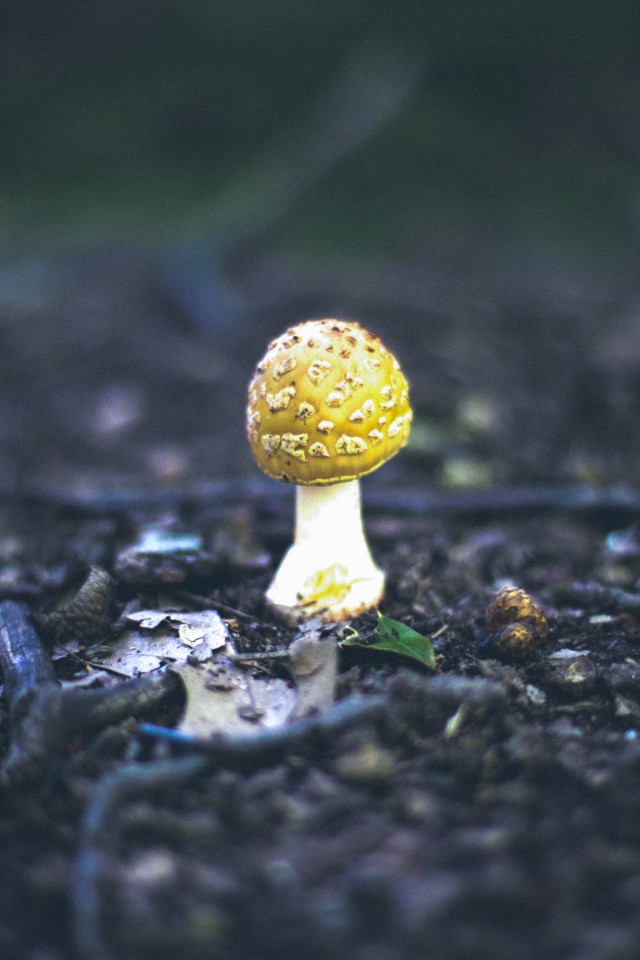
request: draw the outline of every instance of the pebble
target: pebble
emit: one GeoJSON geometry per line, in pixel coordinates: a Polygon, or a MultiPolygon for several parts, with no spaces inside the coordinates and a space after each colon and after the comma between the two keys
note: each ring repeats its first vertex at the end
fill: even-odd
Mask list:
{"type": "Polygon", "coordinates": [[[336,776],[344,782],[361,785],[370,785],[386,783],[394,777],[396,770],[396,764],[393,755],[388,751],[371,741],[366,741],[343,754],[336,760],[334,768],[336,776]]]}
{"type": "Polygon", "coordinates": [[[161,849],[151,849],[141,853],[128,864],[127,872],[130,879],[133,883],[151,888],[172,883],[175,879],[177,868],[177,863],[174,855],[161,849]]]}
{"type": "Polygon", "coordinates": [[[398,800],[398,810],[403,819],[410,823],[421,824],[434,824],[440,815],[440,807],[438,802],[432,794],[423,788],[415,787],[409,787],[403,790],[398,800]]]}
{"type": "Polygon", "coordinates": [[[640,720],[640,705],[636,700],[618,693],[615,697],[614,704],[615,715],[620,718],[626,718],[636,720],[640,720]]]}
{"type": "Polygon", "coordinates": [[[534,706],[543,706],[546,702],[546,695],[544,691],[532,684],[527,684],[525,688],[525,692],[528,699],[534,706]]]}
{"type": "Polygon", "coordinates": [[[597,670],[592,660],[584,654],[578,654],[574,658],[552,661],[549,680],[554,686],[566,692],[580,694],[591,690],[595,684],[597,677],[597,670]]]}
{"type": "Polygon", "coordinates": [[[576,650],[571,648],[563,647],[549,654],[549,660],[573,660],[580,656],[587,655],[587,650],[576,650]]]}

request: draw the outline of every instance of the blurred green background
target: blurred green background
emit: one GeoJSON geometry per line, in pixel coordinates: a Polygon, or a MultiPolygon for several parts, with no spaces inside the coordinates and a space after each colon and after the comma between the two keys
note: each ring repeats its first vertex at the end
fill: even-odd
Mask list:
{"type": "Polygon", "coordinates": [[[255,242],[302,261],[406,261],[429,251],[472,247],[500,258],[514,249],[617,270],[633,269],[637,258],[640,191],[640,6],[630,0],[434,1],[330,0],[312,5],[294,0],[190,0],[103,0],[99,3],[5,0],[0,27],[0,252],[69,248],[106,241],[154,244],[208,241],[230,250],[255,242]]]}

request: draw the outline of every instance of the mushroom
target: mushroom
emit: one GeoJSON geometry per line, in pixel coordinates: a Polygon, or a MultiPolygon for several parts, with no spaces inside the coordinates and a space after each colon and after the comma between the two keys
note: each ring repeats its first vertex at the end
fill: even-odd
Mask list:
{"type": "Polygon", "coordinates": [[[300,322],[271,343],[248,388],[247,436],[258,465],[268,476],[297,485],[294,543],[286,553],[265,596],[270,606],[292,623],[311,616],[331,621],[349,619],[377,605],[384,593],[384,575],[372,559],[362,525],[359,478],[377,469],[407,442],[412,417],[407,383],[396,360],[375,336],[356,323],[330,319],[300,322]]]}

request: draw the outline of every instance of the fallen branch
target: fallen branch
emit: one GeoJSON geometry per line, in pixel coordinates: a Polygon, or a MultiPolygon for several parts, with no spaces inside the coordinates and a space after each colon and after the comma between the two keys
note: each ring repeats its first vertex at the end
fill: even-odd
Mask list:
{"type": "Polygon", "coordinates": [[[0,667],[4,681],[4,695],[8,703],[12,725],[18,723],[28,710],[39,689],[56,682],[51,660],[43,647],[36,631],[27,618],[26,608],[12,601],[0,602],[0,667]]]}
{"type": "Polygon", "coordinates": [[[320,713],[298,719],[289,724],[262,730],[250,736],[231,736],[227,735],[211,738],[201,738],[176,730],[147,723],[140,724],[140,732],[147,737],[164,741],[180,752],[198,753],[206,756],[213,768],[224,767],[235,769],[254,769],[277,762],[293,751],[302,751],[306,754],[325,747],[335,739],[336,735],[359,723],[382,719],[389,708],[387,697],[371,695],[366,697],[347,697],[320,713]]]}
{"type": "Polygon", "coordinates": [[[6,787],[23,787],[36,781],[63,753],[73,739],[84,736],[131,717],[138,719],[154,715],[161,706],[184,695],[180,678],[169,672],[159,671],[112,686],[98,689],[62,688],[57,681],[49,658],[34,628],[28,620],[25,608],[9,600],[0,603],[0,666],[4,680],[12,730],[10,750],[0,769],[0,782],[6,787]]]}
{"type": "Polygon", "coordinates": [[[112,845],[112,832],[117,809],[125,803],[149,792],[160,791],[169,786],[181,785],[198,775],[207,765],[207,758],[195,756],[176,760],[127,765],[106,776],[100,781],[86,810],[81,829],[80,849],[72,880],[72,902],[75,940],[79,957],[83,960],[111,960],[112,955],[105,943],[101,929],[101,880],[105,874],[112,845]]]}
{"type": "MultiPolygon", "coordinates": [[[[640,514],[640,491],[627,488],[604,488],[554,484],[544,485],[498,487],[487,490],[452,491],[409,488],[389,488],[363,489],[364,509],[370,512],[388,512],[412,516],[490,514],[549,511],[561,510],[581,514],[608,512],[634,517],[640,514]]],[[[107,488],[83,486],[78,488],[39,484],[26,490],[26,499],[91,515],[127,512],[138,509],[177,507],[183,503],[202,503],[224,505],[252,502],[266,510],[280,510],[280,504],[286,503],[288,516],[293,493],[286,485],[276,486],[259,478],[234,478],[227,480],[195,481],[170,487],[130,487],[107,488]]]]}

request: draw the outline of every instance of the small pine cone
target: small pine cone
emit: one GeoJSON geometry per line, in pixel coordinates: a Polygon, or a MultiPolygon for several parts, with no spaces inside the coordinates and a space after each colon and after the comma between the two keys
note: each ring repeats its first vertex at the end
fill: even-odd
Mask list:
{"type": "Polygon", "coordinates": [[[110,625],[114,596],[114,586],[112,578],[105,570],[96,567],[92,567],[86,580],[75,596],[64,606],[48,614],[41,614],[33,619],[43,633],[55,642],[63,642],[74,639],[82,643],[89,643],[99,639],[107,633],[110,625]]]}
{"type": "Polygon", "coordinates": [[[496,652],[507,659],[518,660],[525,660],[537,645],[540,639],[527,623],[515,622],[502,628],[493,636],[493,646],[496,652]]]}
{"type": "Polygon", "coordinates": [[[495,594],[487,609],[486,620],[486,635],[484,641],[499,655],[510,660],[523,660],[530,656],[533,651],[547,636],[548,628],[546,619],[539,606],[523,589],[509,587],[502,589],[495,594]]]}
{"type": "Polygon", "coordinates": [[[523,589],[507,587],[497,591],[487,609],[487,630],[492,634],[496,634],[504,627],[511,624],[522,623],[528,625],[536,638],[536,643],[542,641],[547,636],[548,628],[546,619],[539,606],[523,589]]]}

